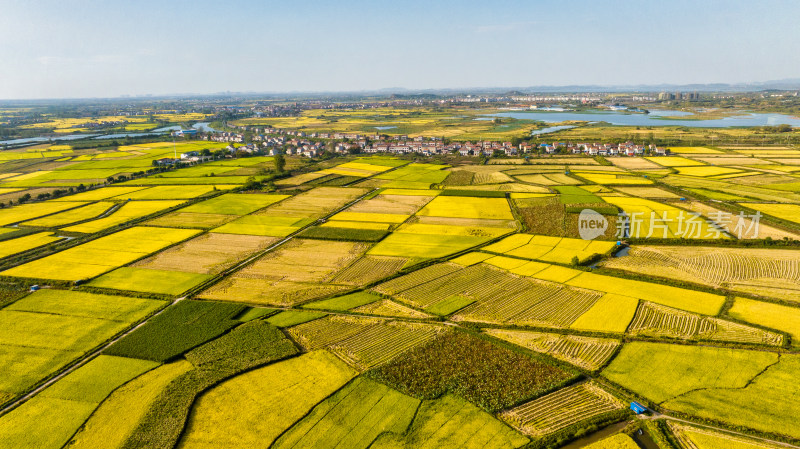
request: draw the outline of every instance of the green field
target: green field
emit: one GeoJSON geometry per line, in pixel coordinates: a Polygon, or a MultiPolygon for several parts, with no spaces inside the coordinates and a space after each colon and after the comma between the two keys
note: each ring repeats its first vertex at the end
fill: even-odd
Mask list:
{"type": "Polygon", "coordinates": [[[105,354],[159,361],[166,361],[183,353],[221,334],[237,324],[233,318],[244,310],[244,306],[227,303],[188,301],[179,302],[148,322],[144,325],[106,349],[105,354]]]}
{"type": "MultiPolygon", "coordinates": [[[[800,403],[788,399],[800,396],[800,388],[794,381],[800,373],[800,357],[795,354],[783,354],[777,364],[767,367],[761,375],[752,377],[752,381],[745,385],[740,385],[736,388],[711,388],[689,392],[665,402],[664,407],[699,417],[712,419],[769,433],[783,435],[796,439],[800,438],[800,429],[795,418],[800,415],[800,403]]],[[[762,358],[751,355],[753,359],[762,358]]]]}
{"type": "Polygon", "coordinates": [[[343,386],[355,376],[355,371],[326,351],[316,351],[292,359],[247,372],[222,383],[205,393],[194,405],[191,417],[178,447],[185,448],[209,448],[233,445],[256,446],[270,445],[284,431],[305,415],[318,403],[343,386]]]}
{"type": "Polygon", "coordinates": [[[132,434],[151,406],[173,380],[191,370],[192,366],[189,362],[183,360],[163,365],[148,372],[117,389],[99,406],[85,424],[70,441],[71,447],[85,449],[120,448],[132,434]]]}
{"type": "Polygon", "coordinates": [[[172,271],[127,267],[123,267],[101,276],[91,281],[88,285],[94,287],[106,288],[120,290],[178,295],[211,278],[211,275],[172,271]]]}
{"type": "Polygon", "coordinates": [[[698,346],[673,345],[658,343],[633,342],[624,345],[621,351],[608,367],[602,372],[603,376],[643,396],[656,403],[668,403],[696,389],[720,389],[743,388],[766,368],[780,359],[776,353],[698,346]]]}
{"type": "Polygon", "coordinates": [[[786,306],[743,298],[736,298],[733,307],[727,312],[730,316],[741,320],[782,331],[787,333],[792,337],[792,341],[794,345],[800,344],[800,308],[786,306]]]}
{"type": "Polygon", "coordinates": [[[402,434],[411,423],[420,404],[419,400],[402,394],[374,381],[359,377],[318,405],[302,420],[296,424],[279,438],[273,447],[277,449],[302,448],[310,447],[321,448],[329,448],[344,447],[356,449],[367,449],[378,436],[386,432],[402,434]]]}
{"type": "Polygon", "coordinates": [[[0,310],[0,361],[6,369],[5,374],[0,381],[0,391],[8,393],[19,393],[58,370],[63,366],[164,305],[163,301],[55,290],[40,290],[0,310]]]}

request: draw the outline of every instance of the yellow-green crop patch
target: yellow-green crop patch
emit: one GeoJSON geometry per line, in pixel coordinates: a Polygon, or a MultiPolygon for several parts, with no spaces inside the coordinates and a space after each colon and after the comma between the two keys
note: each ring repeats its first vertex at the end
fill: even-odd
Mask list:
{"type": "Polygon", "coordinates": [[[684,154],[721,154],[721,151],[705,147],[668,147],[673,153],[684,154]]]}
{"type": "Polygon", "coordinates": [[[118,196],[122,198],[127,199],[125,195],[147,188],[145,187],[124,187],[110,186],[108,187],[98,188],[51,200],[52,201],[96,201],[103,200],[118,196]]]}
{"type": "Polygon", "coordinates": [[[600,332],[625,333],[636,312],[639,303],[639,299],[612,293],[608,293],[601,298],[585,313],[569,326],[574,329],[600,332]]]}
{"type": "Polygon", "coordinates": [[[70,232],[91,233],[97,232],[115,226],[123,224],[129,221],[157,213],[178,206],[184,202],[180,200],[155,200],[153,201],[132,201],[124,204],[108,216],[87,222],[65,228],[63,229],[70,232]]]}
{"type": "Polygon", "coordinates": [[[83,202],[68,201],[60,202],[47,201],[45,202],[24,204],[0,210],[0,226],[4,226],[10,224],[24,221],[59,212],[87,204],[83,202]]]}
{"type": "Polygon", "coordinates": [[[733,388],[741,388],[768,366],[778,361],[778,354],[766,352],[713,347],[674,345],[659,343],[633,342],[624,345],[622,349],[602,375],[617,383],[658,403],[663,402],[696,389],[733,388]]]}
{"type": "Polygon", "coordinates": [[[88,285],[94,287],[132,291],[178,295],[211,278],[212,276],[204,274],[130,267],[122,267],[93,280],[88,285]]]}
{"type": "Polygon", "coordinates": [[[714,166],[708,165],[710,166],[693,166],[676,168],[679,174],[687,176],[703,177],[725,175],[730,175],[734,174],[738,175],[745,174],[742,170],[731,168],[714,166]]]}
{"type": "Polygon", "coordinates": [[[4,240],[0,246],[0,258],[6,257],[26,251],[58,241],[63,239],[49,232],[43,232],[15,238],[17,239],[4,240]]]}
{"type": "Polygon", "coordinates": [[[304,355],[241,374],[218,385],[205,393],[194,405],[191,417],[180,442],[180,447],[188,449],[197,448],[213,448],[235,444],[251,447],[271,445],[274,440],[306,414],[318,403],[343,386],[356,375],[355,371],[327,351],[315,351],[304,355]]]}
{"type": "Polygon", "coordinates": [[[741,205],[778,218],[796,223],[800,223],[800,205],[792,204],[778,204],[756,203],[740,203],[741,205]]]}
{"type": "Polygon", "coordinates": [[[292,216],[260,215],[246,215],[214,229],[213,232],[218,233],[240,234],[257,235],[275,237],[285,237],[297,231],[303,227],[315,221],[311,218],[292,216]]]}
{"type": "Polygon", "coordinates": [[[166,247],[195,235],[202,231],[195,230],[148,227],[134,227],[115,233],[31,262],[3,271],[1,275],[28,278],[38,278],[73,281],[92,278],[134,261],[166,247]]]}
{"type": "Polygon", "coordinates": [[[729,315],[740,320],[779,330],[787,333],[791,336],[794,345],[800,344],[800,308],[753,300],[745,298],[736,298],[733,306],[728,312],[729,315]]]}
{"type": "Polygon", "coordinates": [[[608,241],[591,241],[580,239],[543,236],[537,236],[529,234],[515,234],[491,245],[487,246],[483,250],[531,260],[537,260],[565,264],[570,264],[574,256],[581,262],[593,256],[606,254],[615,247],[615,243],[608,241]]]}
{"type": "Polygon", "coordinates": [[[508,201],[503,198],[487,198],[452,196],[437,196],[418,212],[417,215],[422,216],[465,218],[485,219],[510,220],[514,220],[508,201]]]}
{"type": "Polygon", "coordinates": [[[719,313],[725,301],[725,297],[720,295],[635,280],[606,276],[585,272],[565,283],[568,285],[636,298],[692,312],[713,316],[719,313]]]}
{"type": "Polygon", "coordinates": [[[246,215],[282,200],[288,198],[288,195],[252,194],[247,194],[229,193],[190,206],[181,210],[181,212],[192,213],[224,214],[229,215],[246,215]]]}
{"type": "Polygon", "coordinates": [[[175,379],[193,368],[190,362],[182,359],[176,362],[162,365],[129,382],[113,392],[95,411],[70,442],[70,448],[83,449],[120,448],[133,433],[136,427],[145,416],[152,405],[169,385],[175,379]]]}
{"type": "Polygon", "coordinates": [[[164,305],[163,301],[57,290],[40,290],[0,310],[0,361],[5,370],[0,382],[0,391],[17,393],[25,390],[56,371],[79,356],[135,323],[164,305]]]}
{"type": "Polygon", "coordinates": [[[16,447],[61,447],[83,423],[98,404],[116,388],[143,373],[155,367],[157,363],[127,358],[99,356],[65,377],[46,389],[32,400],[25,403],[7,415],[0,417],[0,439],[4,445],[13,442],[16,447]]]}
{"type": "Polygon", "coordinates": [[[114,203],[108,202],[97,202],[44,217],[27,221],[20,224],[24,226],[47,227],[58,227],[68,225],[77,222],[91,219],[101,215],[114,206],[114,203]]]}
{"type": "MultiPolygon", "coordinates": [[[[121,192],[121,194],[110,198],[113,200],[164,200],[191,199],[205,195],[214,191],[216,187],[207,185],[183,185],[179,186],[158,186],[146,188],[137,188],[137,190],[129,192],[121,192]]],[[[221,189],[227,190],[231,186],[223,186],[221,189]]]]}
{"type": "Polygon", "coordinates": [[[705,165],[704,163],[683,157],[677,156],[655,156],[653,157],[646,157],[645,159],[649,160],[658,164],[665,167],[675,167],[696,166],[700,166],[705,165]]]}
{"type": "Polygon", "coordinates": [[[605,173],[583,172],[575,172],[574,174],[594,183],[604,185],[648,185],[652,184],[652,181],[641,176],[625,174],[605,173]]]}

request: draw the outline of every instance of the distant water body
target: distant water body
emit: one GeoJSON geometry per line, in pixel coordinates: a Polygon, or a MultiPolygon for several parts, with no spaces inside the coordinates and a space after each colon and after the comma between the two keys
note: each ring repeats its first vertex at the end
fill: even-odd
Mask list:
{"type": "Polygon", "coordinates": [[[572,112],[527,111],[523,112],[504,112],[490,115],[494,117],[506,117],[518,119],[535,120],[551,123],[569,121],[606,122],[612,125],[627,126],[676,126],[716,128],[764,126],[773,126],[785,124],[800,128],[800,118],[783,114],[767,113],[749,113],[717,119],[697,120],[663,119],[662,116],[688,116],[692,114],[684,111],[652,111],[648,114],[638,113],[628,113],[621,111],[572,112]]]}
{"type": "MultiPolygon", "coordinates": [[[[157,129],[149,132],[141,132],[119,133],[103,135],[93,134],[82,134],[48,137],[35,137],[0,141],[0,145],[8,144],[12,145],[29,143],[59,141],[66,141],[89,138],[98,139],[113,139],[129,137],[151,136],[160,135],[168,132],[180,130],[182,128],[176,125],[157,129]]],[[[203,132],[214,132],[217,131],[210,127],[208,122],[200,122],[193,125],[193,128],[203,132]]]]}

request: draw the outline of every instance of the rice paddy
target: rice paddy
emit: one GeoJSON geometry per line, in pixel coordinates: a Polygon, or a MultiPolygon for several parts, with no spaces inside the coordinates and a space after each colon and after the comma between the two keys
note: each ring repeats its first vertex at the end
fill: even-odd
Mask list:
{"type": "MultiPolygon", "coordinates": [[[[0,364],[6,368],[0,387],[0,403],[14,400],[139,323],[147,322],[0,419],[0,447],[210,447],[233,446],[394,448],[401,447],[538,447],[592,426],[625,418],[624,404],[635,398],[663,413],[787,439],[800,439],[794,421],[798,358],[793,354],[800,332],[798,256],[793,248],[793,209],[800,201],[791,150],[721,150],[703,147],[673,147],[676,157],[608,157],[613,167],[584,156],[493,158],[485,166],[454,156],[440,158],[453,166],[374,156],[311,160],[287,156],[289,175],[251,191],[240,191],[248,177],[271,178],[271,157],[226,158],[107,185],[106,178],[147,170],[155,159],[173,155],[172,142],[122,146],[112,151],[43,148],[9,157],[9,162],[44,160],[40,170],[9,170],[0,176],[0,195],[37,194],[84,183],[81,189],[0,209],[0,305],[0,364]],[[711,223],[721,212],[741,207],[767,215],[758,237],[737,237],[736,221],[711,223]],[[583,207],[604,212],[611,230],[600,239],[584,240],[570,230],[583,207]],[[617,208],[635,220],[614,237],[617,208]],[[726,245],[684,245],[681,239],[718,239],[726,245]],[[698,225],[678,224],[699,212],[698,225]],[[610,253],[631,244],[622,258],[610,253]],[[33,282],[44,288],[25,296],[33,282]]],[[[699,448],[754,443],[717,432],[701,432],[688,426],[671,430],[679,442],[699,448]]],[[[588,447],[631,447],[632,439],[619,433],[588,447]]],[[[178,151],[197,151],[204,144],[187,142],[178,151]]]]}

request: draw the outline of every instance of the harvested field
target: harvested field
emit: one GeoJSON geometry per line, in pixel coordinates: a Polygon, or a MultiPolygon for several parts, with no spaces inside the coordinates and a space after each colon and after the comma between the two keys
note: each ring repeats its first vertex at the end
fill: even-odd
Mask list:
{"type": "Polygon", "coordinates": [[[534,400],[502,413],[500,417],[531,436],[541,436],[549,434],[584,420],[623,408],[623,403],[590,381],[573,386],[568,387],[534,400]]]}
{"type": "Polygon", "coordinates": [[[537,352],[544,353],[587,370],[591,371],[596,370],[603,366],[611,357],[620,344],[619,340],[568,335],[554,334],[537,332],[496,329],[487,329],[486,333],[492,336],[518,345],[537,352]]]}
{"type": "Polygon", "coordinates": [[[635,171],[640,170],[645,171],[657,169],[661,169],[662,167],[644,158],[636,157],[617,157],[615,158],[609,158],[610,162],[615,166],[621,168],[635,171]]]}
{"type": "Polygon", "coordinates": [[[680,195],[677,195],[664,189],[653,187],[623,187],[621,186],[614,189],[625,194],[632,196],[651,199],[653,198],[660,199],[678,199],[680,195]]]}
{"type": "Polygon", "coordinates": [[[684,312],[679,310],[643,301],[629,327],[628,332],[632,334],[640,334],[684,339],[695,338],[734,342],[779,346],[783,345],[783,335],[729,321],[684,312]]]}
{"type": "Polygon", "coordinates": [[[433,312],[455,299],[461,303],[459,307],[441,313],[451,312],[471,303],[452,317],[457,321],[472,321],[499,324],[536,325],[551,327],[566,327],[591,307],[601,294],[593,291],[569,288],[559,284],[517,276],[484,264],[472,265],[467,267],[449,263],[434,265],[379,285],[376,290],[393,296],[418,308],[433,312]]]}
{"type": "Polygon", "coordinates": [[[717,287],[723,287],[758,295],[771,296],[795,301],[800,290],[800,251],[784,249],[692,247],[676,246],[634,246],[625,257],[609,259],[604,263],[604,267],[624,270],[642,274],[656,274],[661,277],[686,281],[717,287]]]}
{"type": "Polygon", "coordinates": [[[400,354],[429,340],[447,330],[443,326],[413,323],[376,318],[366,318],[331,316],[290,328],[289,333],[299,342],[308,349],[326,348],[335,354],[350,365],[361,371],[388,362],[400,354]]]}
{"type": "MultiPolygon", "coordinates": [[[[725,217],[727,213],[722,210],[697,201],[687,201],[681,203],[681,207],[701,214],[719,225],[730,234],[739,238],[739,231],[741,228],[741,238],[746,239],[751,239],[755,238],[760,239],[772,238],[774,240],[780,240],[787,237],[790,239],[796,239],[800,240],[800,234],[789,232],[761,222],[759,222],[757,236],[754,231],[746,232],[748,230],[754,229],[753,221],[749,218],[742,218],[740,223],[740,218],[735,214],[730,215],[731,221],[721,219],[721,217],[725,217]]],[[[734,196],[733,200],[738,199],[734,196]]]]}
{"type": "Polygon", "coordinates": [[[431,318],[431,315],[427,314],[389,300],[381,300],[376,302],[353,309],[351,311],[365,314],[390,317],[409,318],[420,319],[431,318]]]}
{"type": "Polygon", "coordinates": [[[367,255],[360,258],[337,274],[330,282],[337,284],[342,284],[358,286],[367,285],[396,273],[400,271],[409,260],[405,258],[382,256],[371,256],[367,255]]]}
{"type": "Polygon", "coordinates": [[[377,214],[390,214],[411,215],[415,213],[426,204],[431,201],[432,197],[430,196],[400,195],[382,194],[368,200],[359,202],[346,210],[346,212],[351,212],[377,214]]]}
{"type": "Polygon", "coordinates": [[[266,248],[278,239],[259,236],[227,234],[207,233],[135,263],[132,267],[177,271],[206,274],[216,274],[226,269],[250,255],[266,248]]]}
{"type": "Polygon", "coordinates": [[[335,284],[324,284],[353,262],[366,251],[367,245],[360,243],[302,239],[296,239],[259,259],[254,263],[200,294],[202,298],[241,301],[259,304],[284,305],[293,305],[351,288],[345,285],[335,284]]]}
{"type": "Polygon", "coordinates": [[[145,223],[146,225],[182,228],[189,228],[208,229],[220,226],[237,218],[237,215],[212,214],[204,213],[193,213],[176,211],[151,220],[145,223]]]}

